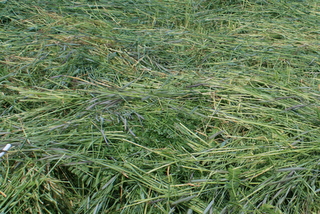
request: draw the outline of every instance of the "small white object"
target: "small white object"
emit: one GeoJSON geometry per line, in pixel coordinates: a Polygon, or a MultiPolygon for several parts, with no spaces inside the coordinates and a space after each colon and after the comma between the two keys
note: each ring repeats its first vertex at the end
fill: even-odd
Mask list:
{"type": "Polygon", "coordinates": [[[7,145],[3,148],[1,154],[0,152],[0,156],[1,158],[4,154],[5,155],[6,152],[8,152],[12,145],[10,144],[5,144],[7,145]]]}

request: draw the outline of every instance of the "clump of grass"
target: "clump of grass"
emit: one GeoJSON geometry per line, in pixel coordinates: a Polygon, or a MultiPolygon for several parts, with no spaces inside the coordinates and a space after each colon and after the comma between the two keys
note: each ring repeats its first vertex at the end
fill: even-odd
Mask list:
{"type": "Polygon", "coordinates": [[[319,211],[319,127],[320,123],[318,41],[317,2],[310,0],[302,5],[295,2],[273,1],[153,1],[61,1],[41,2],[29,0],[24,3],[13,1],[0,3],[3,14],[0,18],[0,25],[5,31],[0,32],[1,114],[0,136],[2,144],[10,143],[14,146],[2,160],[0,190],[2,211],[10,213],[245,213],[310,213],[319,211]]]}

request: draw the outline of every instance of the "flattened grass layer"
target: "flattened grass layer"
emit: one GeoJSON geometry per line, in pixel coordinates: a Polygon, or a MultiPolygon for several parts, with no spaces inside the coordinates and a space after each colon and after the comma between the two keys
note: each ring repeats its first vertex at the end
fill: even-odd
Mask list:
{"type": "Polygon", "coordinates": [[[143,1],[30,1],[1,1],[0,34],[0,104],[1,112],[0,139],[3,146],[9,143],[14,146],[1,161],[0,203],[1,211],[9,213],[310,213],[319,211],[319,128],[320,120],[319,97],[319,2],[310,0],[303,3],[296,1],[143,1]]]}

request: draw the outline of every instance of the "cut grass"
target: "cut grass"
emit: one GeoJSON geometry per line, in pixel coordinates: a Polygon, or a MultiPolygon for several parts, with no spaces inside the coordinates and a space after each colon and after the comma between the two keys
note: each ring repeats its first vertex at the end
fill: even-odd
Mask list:
{"type": "Polygon", "coordinates": [[[0,179],[1,211],[7,213],[316,213],[319,209],[319,128],[320,120],[319,97],[319,14],[317,1],[308,0],[303,3],[295,1],[123,1],[29,1],[1,1],[0,34],[0,94],[1,122],[0,129],[1,145],[9,143],[14,146],[3,159],[0,179]]]}

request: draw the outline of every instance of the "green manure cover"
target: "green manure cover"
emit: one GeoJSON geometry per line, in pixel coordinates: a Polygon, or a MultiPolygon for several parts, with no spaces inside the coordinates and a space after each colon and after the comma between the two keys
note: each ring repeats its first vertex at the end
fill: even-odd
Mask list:
{"type": "Polygon", "coordinates": [[[320,78],[320,5],[318,0],[229,0],[225,1],[213,0],[81,0],[77,1],[61,0],[42,1],[30,0],[0,1],[0,212],[16,214],[52,213],[71,214],[94,213],[145,214],[238,213],[303,214],[320,213],[320,78]]]}

